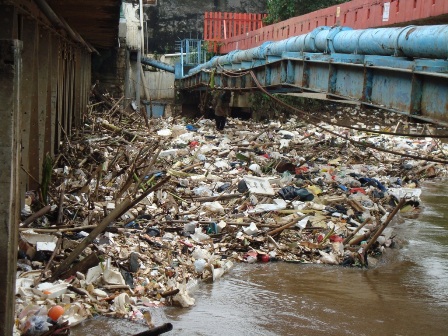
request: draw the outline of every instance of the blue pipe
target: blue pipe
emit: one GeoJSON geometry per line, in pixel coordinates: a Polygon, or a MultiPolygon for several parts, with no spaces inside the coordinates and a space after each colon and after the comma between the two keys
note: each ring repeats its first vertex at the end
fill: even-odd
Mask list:
{"type": "Polygon", "coordinates": [[[141,57],[141,63],[143,64],[152,66],[156,68],[164,70],[168,72],[175,73],[175,67],[157,60],[146,57],[141,57]]]}
{"type": "Polygon", "coordinates": [[[335,35],[333,42],[335,52],[350,54],[375,55],[392,56],[404,56],[416,58],[425,58],[448,59],[448,25],[436,25],[434,26],[410,26],[402,28],[385,28],[343,31],[335,35]]]}
{"type": "Polygon", "coordinates": [[[288,39],[276,42],[271,43],[268,48],[268,55],[281,56],[283,52],[315,52],[326,51],[327,37],[330,31],[330,27],[325,26],[321,26],[313,30],[312,32],[305,34],[288,38],[288,39]]]}
{"type": "Polygon", "coordinates": [[[261,46],[245,50],[235,50],[224,56],[217,56],[208,62],[190,70],[190,75],[202,70],[215,67],[219,64],[221,66],[259,59],[264,59],[268,56],[280,56],[285,52],[341,53],[350,54],[392,56],[404,56],[414,58],[425,58],[448,59],[448,25],[436,25],[432,26],[416,26],[354,30],[348,27],[335,27],[331,28],[326,26],[318,27],[309,33],[275,42],[265,42],[261,46]]]}

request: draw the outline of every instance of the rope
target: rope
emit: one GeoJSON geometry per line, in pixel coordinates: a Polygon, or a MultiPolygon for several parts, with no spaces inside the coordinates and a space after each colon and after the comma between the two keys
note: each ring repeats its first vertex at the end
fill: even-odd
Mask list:
{"type": "MultiPolygon", "coordinates": [[[[424,137],[431,138],[448,138],[448,135],[437,135],[431,134],[427,135],[392,132],[377,130],[370,129],[357,127],[336,123],[313,116],[312,116],[307,112],[297,109],[287,104],[285,107],[291,108],[296,111],[302,114],[307,116],[312,117],[330,125],[335,126],[366,132],[378,134],[390,135],[397,136],[404,136],[414,138],[420,138],[424,137]]],[[[254,75],[252,71],[248,71],[240,72],[224,69],[221,65],[217,64],[222,71],[225,76],[233,78],[240,77],[250,74],[254,80],[257,87],[273,99],[278,102],[283,103],[282,101],[268,93],[261,85],[254,75]]]]}

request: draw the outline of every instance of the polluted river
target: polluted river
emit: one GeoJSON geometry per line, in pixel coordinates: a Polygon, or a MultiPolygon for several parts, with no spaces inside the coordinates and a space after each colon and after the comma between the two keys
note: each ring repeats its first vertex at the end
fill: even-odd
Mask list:
{"type": "Polygon", "coordinates": [[[68,142],[60,155],[47,165],[47,173],[52,175],[44,194],[28,193],[20,227],[20,246],[16,287],[16,334],[45,335],[155,335],[158,327],[164,327],[170,335],[446,335],[448,315],[448,225],[445,220],[448,200],[446,146],[432,135],[443,130],[408,124],[409,137],[394,136],[403,121],[379,114],[381,120],[367,122],[362,110],[349,109],[331,115],[325,122],[311,124],[293,116],[283,121],[258,122],[230,119],[224,131],[216,132],[213,120],[168,117],[150,121],[133,111],[91,111],[80,131],[68,142]],[[347,113],[360,115],[362,120],[349,130],[342,123],[347,113]],[[365,130],[365,122],[375,126],[373,130],[365,130]],[[39,198],[48,200],[43,208],[39,198]]]}
{"type": "MultiPolygon", "coordinates": [[[[201,284],[195,292],[196,305],[186,310],[172,307],[153,310],[153,317],[157,325],[168,322],[173,323],[173,330],[166,335],[352,335],[446,335],[448,330],[448,223],[446,219],[448,215],[448,189],[447,180],[426,182],[423,187],[422,200],[424,207],[418,218],[395,221],[394,228],[400,239],[399,248],[388,251],[378,266],[372,269],[349,269],[336,266],[292,264],[288,263],[244,264],[238,265],[227,275],[215,283],[201,284]]],[[[72,329],[72,335],[129,335],[146,330],[146,326],[138,323],[100,317],[72,329]]]]}

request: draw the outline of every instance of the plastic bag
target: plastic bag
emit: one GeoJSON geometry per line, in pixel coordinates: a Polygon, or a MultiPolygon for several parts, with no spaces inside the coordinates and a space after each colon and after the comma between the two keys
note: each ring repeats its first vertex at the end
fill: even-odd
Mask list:
{"type": "Polygon", "coordinates": [[[197,260],[202,259],[209,260],[211,257],[211,255],[207,250],[196,247],[192,254],[192,257],[197,260]]]}
{"type": "Polygon", "coordinates": [[[198,273],[202,273],[203,272],[206,265],[206,261],[203,259],[199,259],[194,262],[195,271],[198,273]]]}
{"type": "Polygon", "coordinates": [[[37,335],[42,333],[48,331],[51,324],[47,322],[47,316],[39,315],[37,316],[32,316],[25,322],[26,333],[30,335],[37,335]]]}
{"type": "Polygon", "coordinates": [[[205,202],[202,207],[202,210],[207,212],[216,213],[224,213],[224,209],[222,205],[218,202],[217,201],[213,202],[205,202]]]}
{"type": "Polygon", "coordinates": [[[259,230],[255,224],[255,223],[252,222],[248,227],[244,227],[243,230],[245,234],[249,235],[253,235],[259,232],[259,230]]]}
{"type": "Polygon", "coordinates": [[[211,191],[207,186],[200,186],[195,188],[194,187],[193,191],[197,196],[208,197],[213,195],[212,189],[211,191]]]}
{"type": "Polygon", "coordinates": [[[195,231],[195,233],[190,236],[194,241],[199,242],[209,239],[211,238],[206,234],[202,233],[202,229],[200,228],[196,228],[195,231]]]}
{"type": "Polygon", "coordinates": [[[307,190],[308,189],[293,187],[295,186],[289,186],[281,189],[278,193],[283,199],[287,200],[291,200],[296,198],[301,201],[311,201],[314,199],[314,195],[307,190]]]}

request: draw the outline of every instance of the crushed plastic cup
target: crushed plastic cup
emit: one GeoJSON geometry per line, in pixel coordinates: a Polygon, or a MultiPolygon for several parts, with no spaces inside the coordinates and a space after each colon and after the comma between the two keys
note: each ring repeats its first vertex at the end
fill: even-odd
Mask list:
{"type": "Polygon", "coordinates": [[[195,231],[195,233],[189,236],[193,239],[193,240],[197,242],[201,242],[205,240],[210,239],[210,238],[211,237],[206,234],[202,233],[202,229],[200,228],[196,228],[195,231]]]}
{"type": "Polygon", "coordinates": [[[213,202],[205,202],[202,207],[202,210],[207,212],[214,213],[224,213],[224,209],[222,205],[217,201],[213,202]]]}
{"type": "Polygon", "coordinates": [[[199,259],[194,262],[195,271],[198,273],[202,273],[203,272],[206,265],[206,260],[202,259],[199,259]]]}
{"type": "Polygon", "coordinates": [[[257,164],[251,164],[248,168],[255,173],[260,175],[262,174],[261,167],[257,164]]]}
{"type": "Polygon", "coordinates": [[[130,303],[130,299],[127,293],[121,293],[121,294],[114,298],[114,306],[115,310],[117,313],[126,314],[128,310],[128,307],[130,303]]]}
{"type": "Polygon", "coordinates": [[[208,197],[213,195],[213,193],[211,189],[206,186],[200,186],[193,189],[194,194],[201,197],[208,197]]]}
{"type": "Polygon", "coordinates": [[[252,222],[249,226],[243,228],[244,233],[248,235],[253,235],[259,232],[259,231],[256,225],[252,222]]]}

